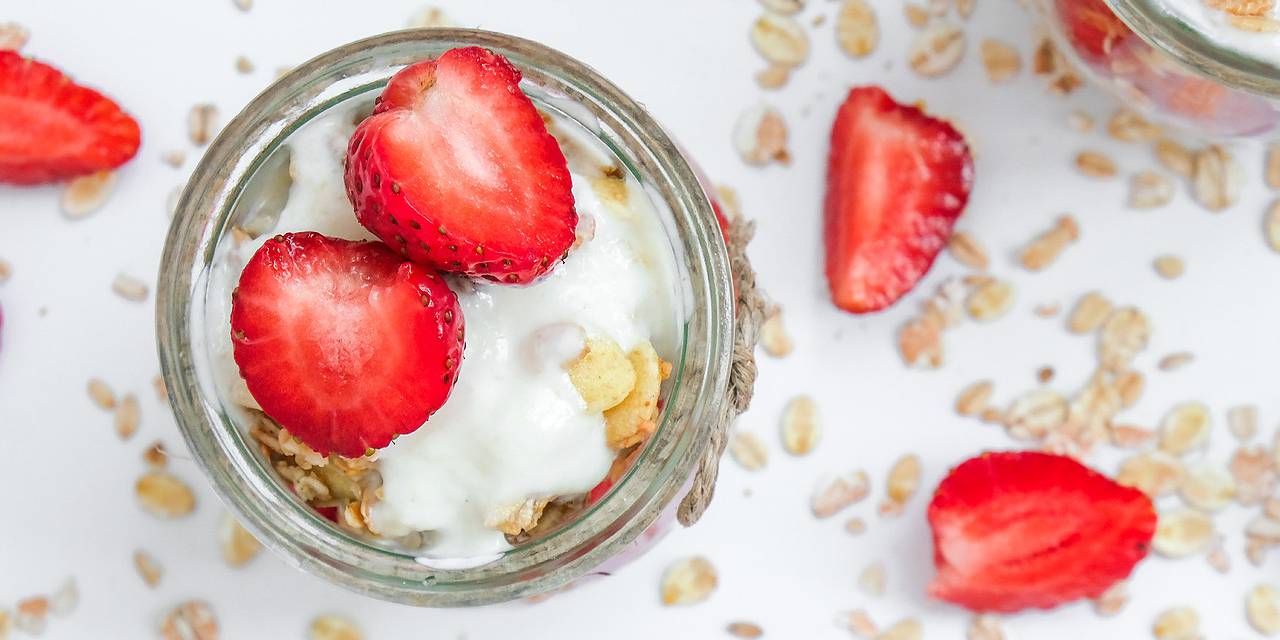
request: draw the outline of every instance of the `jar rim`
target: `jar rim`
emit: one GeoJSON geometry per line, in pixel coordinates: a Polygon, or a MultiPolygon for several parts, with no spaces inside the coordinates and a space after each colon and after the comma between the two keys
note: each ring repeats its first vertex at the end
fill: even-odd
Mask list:
{"type": "Polygon", "coordinates": [[[1220,44],[1175,14],[1167,10],[1162,0],[1105,0],[1110,9],[1139,37],[1180,64],[1199,74],[1232,88],[1271,98],[1280,98],[1280,63],[1259,58],[1220,44]]]}
{"type": "Polygon", "coordinates": [[[220,497],[252,532],[298,566],[358,593],[396,602],[426,606],[487,604],[552,590],[569,582],[622,551],[680,497],[705,449],[728,384],[733,336],[733,298],[728,259],[712,207],[693,167],[656,121],[640,105],[590,67],[547,46],[505,34],[471,29],[409,29],[358,40],[317,56],[274,82],[233,118],[210,145],[182,193],[165,243],[157,291],[157,338],[163,375],[180,429],[197,462],[220,497]],[[253,484],[253,473],[263,465],[223,411],[206,374],[200,325],[209,267],[246,181],[286,137],[317,113],[380,84],[397,68],[458,46],[482,46],[507,57],[529,79],[545,82],[590,113],[615,142],[650,180],[651,197],[660,198],[675,218],[684,264],[676,265],[692,298],[671,398],[661,417],[659,431],[638,462],[607,499],[584,512],[573,526],[520,546],[491,563],[465,567],[431,566],[405,553],[392,553],[341,533],[278,486],[273,490],[253,484]],[[371,84],[368,75],[382,76],[371,84]]]}

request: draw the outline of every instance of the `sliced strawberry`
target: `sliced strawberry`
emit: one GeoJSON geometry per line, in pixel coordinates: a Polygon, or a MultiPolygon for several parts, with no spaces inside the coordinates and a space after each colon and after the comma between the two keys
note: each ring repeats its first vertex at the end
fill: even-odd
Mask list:
{"type": "Polygon", "coordinates": [[[967,203],[973,176],[972,159],[964,139],[949,123],[927,116],[916,107],[898,104],[879,87],[855,87],[838,111],[831,135],[825,206],[826,275],[834,304],[848,312],[863,313],[884,309],[910,290],[926,272],[948,240],[955,221],[967,203]]]}
{"type": "Polygon", "coordinates": [[[1136,38],[1132,32],[1110,9],[1104,0],[1054,0],[1057,10],[1066,28],[1066,37],[1077,53],[1087,61],[1096,63],[1103,62],[1116,52],[1118,43],[1132,36],[1136,38]]]}
{"type": "Polygon", "coordinates": [[[504,58],[476,46],[445,51],[438,59],[418,62],[397,73],[386,87],[373,114],[359,125],[350,142],[345,177],[346,188],[361,223],[394,249],[416,261],[446,272],[460,273],[505,283],[527,283],[552,269],[567,253],[574,241],[577,219],[566,160],[530,99],[518,87],[522,75],[504,58]]]}
{"type": "Polygon", "coordinates": [[[94,90],[77,85],[55,68],[26,58],[11,50],[0,50],[0,181],[15,184],[34,184],[59,180],[117,167],[136,155],[140,142],[139,125],[113,101],[94,90]]]}
{"type": "Polygon", "coordinates": [[[928,519],[933,529],[937,575],[930,587],[930,595],[978,611],[1012,612],[1028,608],[1048,608],[1078,599],[1096,597],[1128,574],[1147,553],[1156,525],[1156,514],[1150,499],[1140,491],[1120,485],[1069,457],[1036,452],[985,453],[960,464],[940,483],[928,508],[928,519]]]}
{"type": "Polygon", "coordinates": [[[231,324],[235,359],[251,393],[268,415],[319,453],[356,457],[389,444],[396,436],[416,430],[446,401],[454,384],[463,351],[464,322],[456,297],[439,275],[427,267],[402,260],[380,242],[351,242],[309,232],[276,236],[259,249],[245,267],[232,300],[231,324]]]}

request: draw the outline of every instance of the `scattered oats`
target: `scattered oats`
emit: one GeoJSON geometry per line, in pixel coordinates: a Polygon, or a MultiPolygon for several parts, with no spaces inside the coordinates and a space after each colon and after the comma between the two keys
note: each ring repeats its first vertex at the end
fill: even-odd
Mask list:
{"type": "Polygon", "coordinates": [[[920,483],[922,471],[920,458],[914,454],[906,454],[899,458],[890,469],[887,479],[887,498],[890,503],[904,506],[916,492],[920,483]]]}
{"type": "Polygon", "coordinates": [[[1204,207],[1215,212],[1228,208],[1238,201],[1243,183],[1243,170],[1228,151],[1219,145],[1213,145],[1196,153],[1194,157],[1193,182],[1195,199],[1204,207]]]}
{"type": "Polygon", "coordinates": [[[361,630],[349,619],[334,615],[322,615],[313,620],[309,629],[309,640],[363,640],[364,636],[361,630]]]}
{"type": "Polygon", "coordinates": [[[1068,415],[1068,404],[1065,398],[1051,389],[1041,388],[1026,393],[1014,400],[1005,416],[1005,420],[1010,436],[1020,440],[1039,440],[1064,424],[1068,415]]]}
{"type": "Polygon", "coordinates": [[[926,314],[905,323],[899,331],[899,350],[903,360],[909,367],[936,368],[942,365],[943,357],[941,336],[942,322],[935,314],[926,314]]]}
{"type": "Polygon", "coordinates": [[[1280,252],[1280,199],[1271,204],[1264,218],[1264,234],[1267,241],[1268,245],[1273,251],[1280,252]]]}
{"type": "Polygon", "coordinates": [[[1266,185],[1273,189],[1280,189],[1280,142],[1273,142],[1268,144],[1264,171],[1266,185]]]}
{"type": "Polygon", "coordinates": [[[147,299],[148,291],[148,287],[146,283],[134,277],[121,273],[116,276],[112,282],[111,286],[114,293],[128,301],[137,302],[142,302],[147,299]]]}
{"type": "Polygon", "coordinates": [[[912,69],[921,75],[928,77],[940,76],[948,72],[956,66],[962,58],[966,44],[965,33],[955,25],[943,23],[936,23],[924,29],[913,41],[908,50],[908,61],[912,69]]]}
{"type": "Polygon", "coordinates": [[[821,434],[816,404],[810,396],[800,395],[791,399],[786,406],[783,413],[781,429],[784,448],[793,455],[805,455],[811,452],[819,441],[821,434]]]}
{"type": "Polygon", "coordinates": [[[988,38],[983,40],[980,46],[982,61],[989,81],[997,84],[1006,81],[1017,75],[1021,68],[1021,61],[1019,53],[1013,46],[995,39],[988,38]]]}
{"type": "Polygon", "coordinates": [[[863,57],[874,51],[879,39],[879,29],[875,12],[865,0],[844,0],[836,17],[835,24],[835,32],[839,45],[849,55],[855,57],[863,57]]]}
{"type": "Polygon", "coordinates": [[[1217,536],[1213,545],[1206,556],[1207,563],[1216,571],[1221,574],[1225,574],[1229,572],[1231,567],[1231,562],[1222,541],[1221,536],[1217,536]]]}
{"type": "Polygon", "coordinates": [[[1186,178],[1191,178],[1195,172],[1195,154],[1179,143],[1167,138],[1157,140],[1154,147],[1156,156],[1160,164],[1177,175],[1186,178]]]}
{"type": "Polygon", "coordinates": [[[733,637],[750,640],[762,637],[764,632],[761,626],[750,622],[739,621],[728,624],[725,630],[733,637]]]}
{"type": "Polygon", "coordinates": [[[666,571],[662,579],[660,590],[662,603],[667,606],[692,604],[700,602],[708,598],[718,585],[718,579],[714,566],[703,557],[691,557],[672,564],[666,571]]]}
{"type": "Polygon", "coordinates": [[[1206,550],[1214,538],[1214,525],[1209,516],[1198,510],[1186,508],[1180,508],[1159,513],[1157,529],[1152,542],[1152,548],[1160,555],[1171,558],[1183,558],[1206,550]]]}
{"type": "Polygon", "coordinates": [[[12,272],[12,267],[10,263],[2,258],[0,258],[0,284],[2,284],[10,279],[12,272]]]}
{"type": "Polygon", "coordinates": [[[236,8],[243,12],[247,12],[250,11],[253,5],[253,0],[231,0],[236,8]]]}
{"type": "Polygon", "coordinates": [[[773,306],[769,311],[765,320],[760,329],[760,344],[768,355],[779,358],[789,355],[794,348],[794,344],[784,325],[783,318],[783,309],[779,306],[773,306]]]}
{"type": "Polygon", "coordinates": [[[197,146],[203,146],[210,141],[215,131],[215,121],[218,115],[217,106],[206,103],[193,106],[188,114],[188,132],[190,141],[197,146]]]}
{"type": "Polygon", "coordinates": [[[1185,270],[1185,263],[1180,257],[1165,254],[1157,257],[1153,262],[1153,267],[1160,276],[1166,279],[1176,279],[1182,276],[1185,270]]]}
{"type": "Polygon", "coordinates": [[[1080,233],[1078,224],[1072,216],[1068,214],[1059,217],[1053,227],[1037,236],[1023,251],[1020,257],[1020,261],[1023,267],[1035,271],[1041,270],[1052,264],[1066,247],[1078,239],[1080,233]]]}
{"type": "Polygon", "coordinates": [[[876,636],[876,640],[921,640],[923,637],[923,627],[920,622],[914,619],[905,619],[895,624],[876,636]]]}
{"type": "Polygon", "coordinates": [[[163,575],[163,568],[155,558],[145,551],[138,550],[133,553],[133,562],[137,572],[147,586],[153,587],[157,586],[163,575]]]}
{"type": "Polygon", "coordinates": [[[1141,209],[1154,208],[1164,206],[1172,200],[1174,189],[1172,181],[1160,174],[1152,171],[1140,171],[1131,178],[1128,203],[1131,207],[1141,209]]]}
{"type": "Polygon", "coordinates": [[[765,105],[758,105],[742,113],[735,126],[733,134],[735,147],[742,159],[748,164],[759,166],[775,161],[785,165],[790,163],[790,155],[787,149],[787,126],[781,115],[774,109],[765,105]]]}
{"type": "Polygon", "coordinates": [[[235,517],[229,514],[224,514],[218,530],[218,538],[219,548],[223,559],[230,567],[241,567],[253,560],[259,553],[261,545],[255,537],[243,527],[235,517]]]}
{"type": "MultiPolygon", "coordinates": [[[[28,41],[30,34],[29,30],[21,25],[13,22],[0,23],[0,50],[9,50],[18,51],[22,49],[28,41]]],[[[0,637],[4,637],[1,632],[0,637]]]]}
{"type": "Polygon", "coordinates": [[[967,19],[972,15],[975,5],[975,0],[954,0],[957,12],[962,18],[967,19]]]}
{"type": "Polygon", "coordinates": [[[1261,584],[1256,586],[1248,593],[1246,601],[1246,610],[1248,619],[1251,625],[1259,632],[1269,636],[1280,632],[1280,591],[1269,585],[1261,584]]]}
{"type": "Polygon", "coordinates": [[[1153,625],[1153,635],[1160,640],[1199,640],[1199,615],[1195,610],[1189,607],[1177,607],[1165,611],[1158,615],[1153,625]]]}
{"type": "Polygon", "coordinates": [[[956,400],[955,409],[958,414],[964,416],[973,416],[980,415],[988,406],[994,389],[992,381],[983,380],[971,384],[963,389],[956,400]]]}
{"type": "Polygon", "coordinates": [[[993,407],[988,407],[979,414],[979,418],[984,422],[990,424],[1002,424],[1005,420],[1004,414],[999,410],[993,407]]]}
{"type": "Polygon", "coordinates": [[[884,595],[886,586],[886,576],[884,564],[880,562],[873,562],[864,569],[860,574],[858,578],[858,585],[868,596],[877,597],[884,595]]]}
{"type": "Polygon", "coordinates": [[[195,497],[190,488],[181,480],[165,471],[154,470],[146,473],[137,480],[135,487],[135,493],[143,509],[154,516],[162,518],[176,518],[188,515],[195,509],[195,497]]]}
{"type": "Polygon", "coordinates": [[[1035,306],[1033,311],[1038,317],[1045,318],[1052,318],[1057,316],[1061,311],[1061,306],[1057,303],[1042,303],[1035,306]]]}
{"type": "Polygon", "coordinates": [[[116,174],[108,170],[78,177],[70,181],[63,191],[61,198],[61,207],[64,215],[71,220],[77,220],[85,218],[98,210],[104,205],[114,190],[116,183],[116,174]]]}
{"type": "Polygon", "coordinates": [[[993,280],[976,288],[966,299],[965,307],[971,318],[980,321],[989,321],[994,320],[1006,314],[1013,304],[1015,296],[1012,285],[1002,281],[993,280]]]}
{"type": "Polygon", "coordinates": [[[1154,499],[1171,492],[1179,486],[1185,473],[1183,464],[1180,459],[1162,451],[1147,451],[1135,455],[1123,461],[1114,479],[1120,484],[1138,489],[1154,499]]]}
{"type": "Polygon", "coordinates": [[[15,624],[14,614],[5,608],[0,607],[0,640],[9,640],[14,630],[15,624]]]}
{"type": "Polygon", "coordinates": [[[811,508],[814,515],[818,518],[823,519],[835,515],[849,506],[866,498],[870,491],[870,483],[868,475],[863,471],[857,471],[844,476],[828,477],[820,479],[811,498],[811,508]]]}
{"type": "Polygon", "coordinates": [[[1137,354],[1146,348],[1151,329],[1149,322],[1142,312],[1132,307],[1126,307],[1117,310],[1110,315],[1102,327],[1099,340],[1100,359],[1104,368],[1115,371],[1124,370],[1137,354]]]}
{"type": "Polygon", "coordinates": [[[217,640],[219,636],[219,627],[215,616],[211,608],[207,603],[197,600],[189,600],[180,604],[168,613],[163,620],[159,629],[160,639],[165,640],[217,640]]]}
{"type": "Polygon", "coordinates": [[[749,432],[737,432],[731,437],[728,447],[730,454],[737,463],[748,471],[755,471],[765,468],[767,461],[767,450],[759,437],[749,432]]]}
{"type": "Polygon", "coordinates": [[[1236,498],[1238,502],[1244,505],[1256,504],[1271,496],[1276,487],[1277,481],[1275,463],[1272,455],[1266,448],[1260,446],[1240,447],[1233,455],[1229,467],[1237,487],[1236,498]]]}
{"type": "Polygon", "coordinates": [[[1046,384],[1052,381],[1055,376],[1055,370],[1050,366],[1042,366],[1037,370],[1036,375],[1037,381],[1042,384],[1046,384]]]}
{"type": "Polygon", "coordinates": [[[1129,597],[1127,589],[1127,582],[1122,581],[1114,584],[1092,601],[1096,613],[1101,616],[1108,617],[1116,615],[1122,611],[1129,601],[1129,597]]]}
{"type": "Polygon", "coordinates": [[[1075,161],[1076,167],[1087,176],[1095,178],[1111,178],[1117,176],[1118,168],[1112,159],[1103,153],[1092,151],[1082,151],[1077,154],[1075,161]]]}
{"type": "Polygon", "coordinates": [[[986,251],[980,243],[971,235],[963,231],[956,231],[950,237],[947,247],[951,255],[959,262],[974,269],[985,270],[989,264],[989,259],[986,251]]]}
{"type": "Polygon", "coordinates": [[[1275,520],[1266,513],[1254,518],[1245,526],[1245,536],[1249,542],[1266,547],[1280,545],[1280,521],[1275,520]]]}
{"type": "Polygon", "coordinates": [[[1108,429],[1109,439],[1114,446],[1124,448],[1135,448],[1146,444],[1155,438],[1155,431],[1131,425],[1117,424],[1109,424],[1108,429]]]}
{"type": "Polygon", "coordinates": [[[848,630],[856,636],[865,640],[874,640],[879,637],[879,629],[864,610],[854,610],[840,615],[837,619],[837,625],[848,630]]]}
{"type": "Polygon", "coordinates": [[[1194,355],[1189,352],[1175,352],[1162,357],[1158,363],[1158,368],[1163,371],[1173,371],[1191,363],[1194,359],[1194,355]]]}
{"type": "Polygon", "coordinates": [[[16,606],[15,628],[33,636],[41,635],[45,630],[50,606],[47,598],[43,596],[35,596],[19,601],[16,606]]]}
{"type": "Polygon", "coordinates": [[[1179,488],[1181,496],[1188,505],[1207,511],[1216,511],[1228,505],[1235,498],[1235,481],[1225,469],[1201,462],[1188,468],[1179,488]]]}
{"type": "Polygon", "coordinates": [[[1229,431],[1241,442],[1246,442],[1256,435],[1258,428],[1258,410],[1256,405],[1241,405],[1230,408],[1227,413],[1229,431]]]}
{"type": "Polygon", "coordinates": [[[140,408],[138,398],[133,393],[127,393],[122,397],[114,415],[114,425],[117,435],[123,440],[127,440],[132,437],[137,430],[140,423],[140,408]]]}
{"type": "Polygon", "coordinates": [[[793,67],[771,63],[770,65],[755,74],[755,80],[760,87],[766,89],[776,89],[784,86],[789,79],[791,71],[793,67]]]}
{"type": "Polygon", "coordinates": [[[807,33],[801,25],[791,17],[766,10],[753,24],[750,31],[750,39],[757,50],[768,62],[792,66],[796,66],[804,62],[808,54],[809,44],[807,33]]]}
{"type": "Polygon", "coordinates": [[[162,442],[156,441],[145,450],[143,454],[143,461],[150,467],[157,469],[162,469],[167,465],[168,455],[166,450],[162,442]]]}
{"type": "Polygon", "coordinates": [[[1115,382],[1115,386],[1120,396],[1122,407],[1127,408],[1132,407],[1140,398],[1145,386],[1145,380],[1142,374],[1134,370],[1129,370],[1117,375],[1115,382]]]}
{"type": "Polygon", "coordinates": [[[867,527],[865,520],[857,515],[848,519],[845,523],[844,528],[847,533],[854,535],[859,535],[865,532],[867,527]]]}
{"type": "Polygon", "coordinates": [[[1264,515],[1269,519],[1280,521],[1280,498],[1270,497],[1264,501],[1263,507],[1264,515]]]}
{"type": "Polygon", "coordinates": [[[444,28],[457,26],[447,15],[442,9],[434,7],[427,7],[413,14],[407,22],[407,27],[412,28],[444,28]]]}
{"type": "Polygon", "coordinates": [[[247,56],[241,55],[235,59],[235,69],[242,74],[251,74],[254,70],[254,66],[251,60],[247,56]]]}
{"type": "Polygon", "coordinates": [[[87,388],[89,397],[95,405],[104,410],[112,410],[116,408],[117,404],[116,396],[107,383],[98,378],[91,378],[88,382],[87,388]]]}
{"type": "Polygon", "coordinates": [[[1091,131],[1094,125],[1094,118],[1090,114],[1080,111],[1072,111],[1068,116],[1068,125],[1075,131],[1083,133],[1091,131]]]}
{"type": "Polygon", "coordinates": [[[1162,132],[1160,127],[1150,122],[1132,110],[1121,108],[1114,113],[1108,123],[1107,132],[1111,138],[1126,142],[1148,142],[1153,141],[1161,137],[1162,132]]]}
{"type": "Polygon", "coordinates": [[[56,617],[64,618],[70,615],[77,607],[79,603],[79,590],[74,577],[67,579],[49,598],[49,612],[56,617]]]}
{"type": "Polygon", "coordinates": [[[1161,450],[1176,455],[1181,455],[1191,450],[1201,448],[1207,441],[1211,424],[1210,414],[1206,406],[1200,403],[1188,402],[1176,406],[1166,415],[1161,424],[1159,446],[1161,450]]]}
{"type": "Polygon", "coordinates": [[[910,25],[916,28],[923,28],[928,24],[931,18],[930,12],[926,9],[916,4],[908,2],[904,4],[905,17],[910,25]]]}
{"type": "Polygon", "coordinates": [[[161,156],[161,160],[166,164],[173,168],[179,168],[185,163],[186,153],[180,150],[171,150],[164,152],[161,156]]]}
{"type": "Polygon", "coordinates": [[[971,622],[967,634],[967,640],[1005,640],[1005,636],[999,619],[989,614],[982,614],[974,617],[971,622]]]}

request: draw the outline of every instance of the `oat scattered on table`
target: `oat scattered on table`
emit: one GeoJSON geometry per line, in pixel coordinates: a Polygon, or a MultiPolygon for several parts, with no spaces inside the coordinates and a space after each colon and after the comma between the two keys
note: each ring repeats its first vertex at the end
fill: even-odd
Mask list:
{"type": "Polygon", "coordinates": [[[1160,164],[1175,174],[1185,178],[1191,178],[1195,171],[1195,154],[1180,143],[1168,138],[1160,138],[1154,145],[1155,155],[1160,164]]]}
{"type": "Polygon", "coordinates": [[[662,579],[660,591],[662,604],[669,606],[694,604],[706,600],[718,585],[718,577],[714,567],[706,558],[696,556],[677,561],[667,569],[662,579]]]}
{"type": "Polygon", "coordinates": [[[975,615],[971,622],[967,632],[966,640],[1005,640],[1005,636],[999,618],[989,614],[975,615]]]}
{"type": "Polygon", "coordinates": [[[1189,607],[1177,607],[1166,610],[1157,616],[1152,629],[1153,635],[1159,640],[1199,640],[1200,636],[1199,629],[1200,620],[1197,612],[1189,607]]]}
{"type": "Polygon", "coordinates": [[[1208,210],[1215,212],[1221,211],[1235,204],[1239,199],[1243,184],[1243,170],[1230,152],[1220,145],[1212,145],[1195,154],[1193,168],[1193,192],[1197,201],[1208,210]]]}
{"type": "Polygon", "coordinates": [[[1227,413],[1228,427],[1230,432],[1241,442],[1248,442],[1258,433],[1258,409],[1256,405],[1238,405],[1230,408],[1227,413]]]}
{"type": "Polygon", "coordinates": [[[876,13],[866,0],[843,0],[835,20],[835,32],[837,40],[842,50],[849,55],[856,58],[864,57],[874,50],[879,40],[879,28],[876,13]]]}
{"type": "Polygon", "coordinates": [[[167,613],[161,622],[159,629],[159,634],[162,640],[219,640],[219,626],[215,615],[212,609],[207,603],[197,600],[189,600],[181,603],[167,613]]]}
{"type": "Polygon", "coordinates": [[[1107,133],[1111,138],[1126,142],[1148,142],[1153,141],[1161,137],[1162,133],[1161,127],[1150,122],[1137,113],[1127,108],[1121,108],[1114,113],[1108,122],[1107,133]]]}
{"type": "Polygon", "coordinates": [[[853,504],[865,499],[870,494],[870,481],[868,475],[863,471],[857,471],[846,475],[822,478],[818,481],[811,499],[811,510],[817,518],[824,519],[835,515],[853,504]]]}
{"type": "Polygon", "coordinates": [[[1271,142],[1267,148],[1264,172],[1265,181],[1268,187],[1272,189],[1280,189],[1280,142],[1271,142]]]}
{"type": "Polygon", "coordinates": [[[908,50],[908,63],[915,72],[926,77],[936,77],[944,75],[956,67],[963,56],[966,46],[965,32],[955,25],[939,22],[928,26],[915,37],[908,50]]]}
{"type": "Polygon", "coordinates": [[[1271,585],[1259,584],[1249,591],[1246,600],[1246,610],[1248,621],[1257,631],[1266,635],[1273,635],[1280,632],[1280,591],[1271,585]]]}
{"type": "Polygon", "coordinates": [[[252,561],[258,554],[261,549],[261,545],[255,537],[241,525],[234,516],[224,513],[218,531],[218,543],[220,552],[224,561],[231,567],[241,567],[252,561]]]}
{"type": "Polygon", "coordinates": [[[30,36],[29,30],[20,24],[13,22],[8,22],[4,23],[0,23],[0,50],[7,50],[20,51],[26,44],[30,36]]]}
{"type": "Polygon", "coordinates": [[[145,551],[141,550],[137,550],[133,555],[133,562],[135,569],[146,585],[153,588],[158,585],[163,575],[163,567],[155,558],[145,551]]]}
{"type": "Polygon", "coordinates": [[[1160,449],[1174,455],[1180,455],[1202,447],[1207,443],[1212,419],[1206,406],[1196,402],[1181,403],[1171,409],[1162,421],[1160,429],[1160,449]]]}
{"type": "Polygon", "coordinates": [[[1141,209],[1156,208],[1166,205],[1172,200],[1174,193],[1174,186],[1171,180],[1154,171],[1142,171],[1135,174],[1131,179],[1128,203],[1131,207],[1141,209]]]}
{"type": "Polygon", "coordinates": [[[1116,583],[1105,591],[1097,598],[1092,601],[1096,613],[1101,616],[1108,617],[1116,615],[1122,611],[1129,601],[1128,588],[1127,582],[1123,581],[1116,583]]]}
{"type": "Polygon", "coordinates": [[[907,618],[896,623],[876,636],[876,640],[922,640],[923,636],[923,626],[919,621],[913,618],[907,618]]]}
{"type": "Polygon", "coordinates": [[[1280,252],[1280,199],[1272,203],[1268,209],[1264,219],[1264,236],[1268,245],[1273,251],[1280,252]]]}
{"type": "Polygon", "coordinates": [[[983,270],[987,269],[989,265],[989,258],[985,249],[976,238],[964,231],[955,231],[949,239],[947,247],[951,255],[959,262],[974,269],[983,270]]]}
{"type": "Polygon", "coordinates": [[[87,391],[90,398],[95,405],[104,410],[114,410],[117,405],[117,400],[115,395],[110,386],[104,381],[98,378],[91,378],[87,384],[87,391]]]}
{"type": "Polygon", "coordinates": [[[963,389],[958,396],[955,405],[955,409],[958,414],[964,416],[978,416],[989,406],[994,389],[993,383],[988,380],[982,380],[971,384],[963,389]]]}
{"type": "Polygon", "coordinates": [[[1024,268],[1035,271],[1042,270],[1052,264],[1069,245],[1077,241],[1080,235],[1079,226],[1073,216],[1067,214],[1059,217],[1051,228],[1035,237],[1020,254],[1020,263],[1024,268]]]}
{"type": "Polygon", "coordinates": [[[319,616],[312,620],[308,632],[308,640],[364,640],[364,635],[358,626],[348,618],[330,614],[319,616]]]}
{"type": "Polygon", "coordinates": [[[794,455],[805,455],[809,453],[815,448],[821,437],[821,431],[816,403],[810,396],[802,395],[791,399],[785,407],[781,424],[782,440],[785,450],[794,455]]]}
{"type": "Polygon", "coordinates": [[[135,434],[140,424],[140,406],[137,396],[131,393],[125,393],[114,413],[114,425],[116,433],[122,440],[127,440],[135,434]]]}
{"type": "Polygon", "coordinates": [[[1017,75],[1021,68],[1021,60],[1019,52],[1011,45],[998,39],[986,38],[981,42],[980,49],[983,64],[988,80],[994,83],[1000,83],[1008,81],[1017,75]]]}
{"type": "Polygon", "coordinates": [[[1107,155],[1096,151],[1082,151],[1075,156],[1075,165],[1080,172],[1088,177],[1099,178],[1112,178],[1118,174],[1118,168],[1114,161],[1107,155]]]}
{"type": "Polygon", "coordinates": [[[792,17],[767,10],[751,25],[750,38],[757,51],[769,62],[791,66],[797,66],[804,62],[808,54],[809,42],[806,30],[792,17]]]}
{"type": "Polygon", "coordinates": [[[188,135],[191,142],[197,146],[204,146],[210,141],[216,131],[215,122],[218,116],[218,111],[215,105],[203,102],[192,107],[188,115],[188,135]]]}
{"type": "Polygon", "coordinates": [[[1068,126],[1074,130],[1081,133],[1086,133],[1092,130],[1095,122],[1093,116],[1085,112],[1076,110],[1069,113],[1067,118],[1068,126]]]}
{"type": "Polygon", "coordinates": [[[1171,353],[1161,358],[1157,365],[1160,370],[1165,371],[1174,371],[1183,367],[1194,361],[1194,354],[1183,351],[1171,353]]]}
{"type": "Polygon", "coordinates": [[[739,431],[732,435],[728,445],[728,449],[731,456],[740,466],[749,471],[756,471],[764,468],[767,463],[767,451],[761,439],[753,433],[739,431]]]}
{"type": "Polygon", "coordinates": [[[1005,315],[1012,306],[1015,298],[1014,290],[1010,283],[996,280],[992,280],[976,288],[966,299],[965,307],[970,317],[976,320],[984,322],[997,319],[1005,315]]]}
{"type": "Polygon", "coordinates": [[[235,61],[235,67],[236,71],[242,74],[251,74],[255,68],[251,60],[246,55],[239,55],[235,61]]]}
{"type": "Polygon", "coordinates": [[[760,625],[751,622],[741,621],[736,621],[728,624],[725,631],[731,636],[746,640],[752,640],[760,638],[764,635],[764,631],[760,625]]]}
{"type": "Polygon", "coordinates": [[[879,635],[879,631],[878,627],[872,620],[865,610],[855,610],[840,614],[837,618],[837,625],[851,632],[854,636],[867,640],[875,640],[879,635]]]}
{"type": "Polygon", "coordinates": [[[884,595],[886,587],[886,571],[883,562],[873,562],[863,569],[858,578],[858,585],[867,596],[878,597],[884,595]]]}
{"type": "Polygon", "coordinates": [[[183,517],[191,513],[195,506],[195,497],[188,485],[168,472],[157,470],[146,472],[135,484],[135,493],[140,504],[146,512],[157,517],[168,519],[183,517]]]}
{"type": "Polygon", "coordinates": [[[900,457],[892,466],[888,472],[886,486],[886,501],[881,506],[880,511],[882,515],[892,515],[900,512],[905,505],[916,493],[920,485],[922,473],[922,465],[919,456],[915,454],[907,454],[900,457]]]}
{"type": "Polygon", "coordinates": [[[1185,271],[1185,264],[1181,257],[1166,254],[1157,257],[1153,262],[1153,266],[1158,275],[1166,279],[1172,280],[1181,277],[1185,271]]]}
{"type": "Polygon", "coordinates": [[[60,200],[63,213],[68,219],[77,220],[85,218],[99,210],[110,197],[114,190],[117,181],[115,172],[108,170],[104,170],[72,179],[64,189],[60,200]]]}
{"type": "Polygon", "coordinates": [[[760,329],[760,344],[766,353],[772,357],[781,358],[790,354],[794,348],[794,343],[786,329],[783,319],[783,308],[775,305],[768,312],[765,320],[760,329]]]}
{"type": "Polygon", "coordinates": [[[750,165],[759,166],[774,162],[789,164],[791,156],[787,148],[787,126],[780,113],[765,105],[758,105],[742,113],[734,127],[733,136],[735,148],[743,160],[750,165]]]}
{"type": "Polygon", "coordinates": [[[111,287],[113,292],[120,297],[131,302],[142,302],[146,300],[148,295],[148,287],[146,283],[139,279],[126,274],[120,273],[113,279],[111,287]]]}
{"type": "Polygon", "coordinates": [[[1206,551],[1214,537],[1214,525],[1210,517],[1199,510],[1187,508],[1179,508],[1162,512],[1158,516],[1157,530],[1152,542],[1152,549],[1160,555],[1170,558],[1180,558],[1206,551]]]}

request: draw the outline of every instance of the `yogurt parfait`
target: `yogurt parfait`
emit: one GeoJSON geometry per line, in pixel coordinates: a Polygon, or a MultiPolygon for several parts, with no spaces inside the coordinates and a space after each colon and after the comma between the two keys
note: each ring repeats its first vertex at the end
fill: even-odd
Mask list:
{"type": "Polygon", "coordinates": [[[247,212],[218,247],[211,271],[208,335],[218,395],[277,475],[297,497],[345,530],[373,542],[437,559],[489,559],[559,527],[606,493],[628,469],[656,429],[677,345],[679,285],[671,247],[648,194],[591,133],[551,111],[538,108],[520,88],[521,74],[505,58],[481,47],[459,47],[407,66],[393,76],[379,97],[348,100],[299,127],[264,164],[236,205],[247,212]]]}

